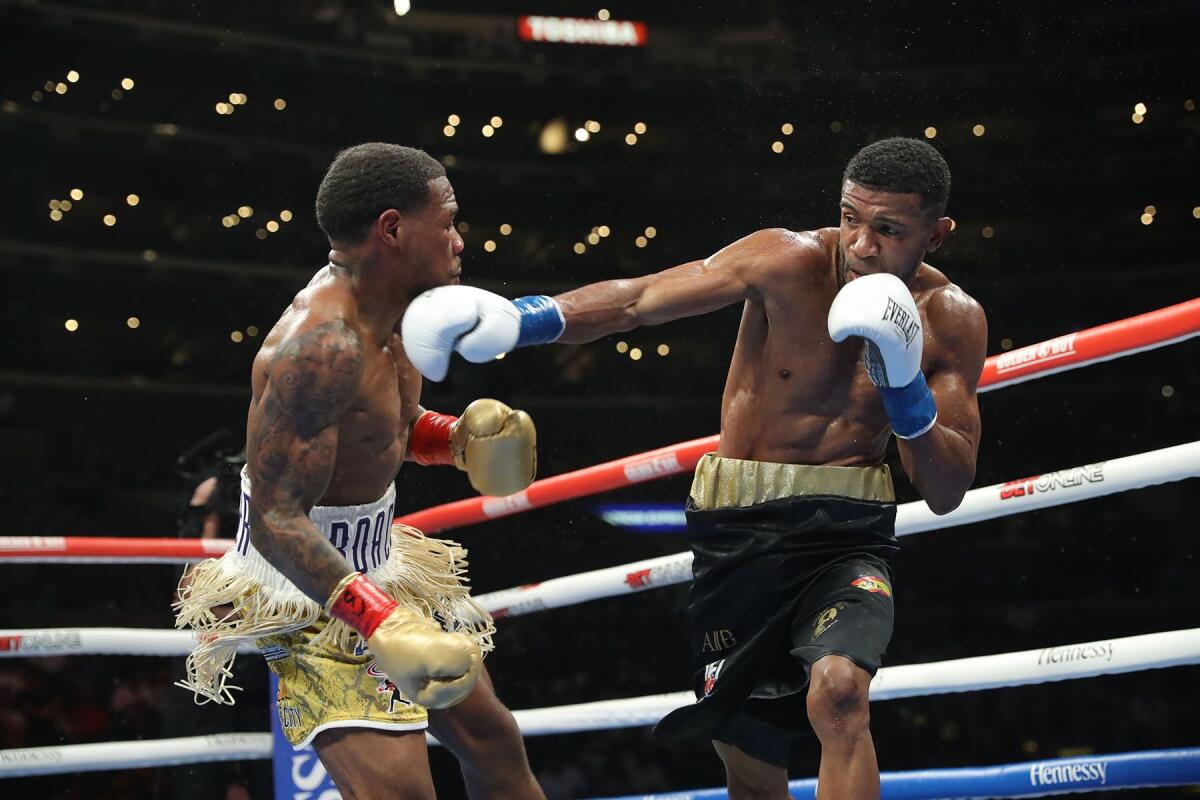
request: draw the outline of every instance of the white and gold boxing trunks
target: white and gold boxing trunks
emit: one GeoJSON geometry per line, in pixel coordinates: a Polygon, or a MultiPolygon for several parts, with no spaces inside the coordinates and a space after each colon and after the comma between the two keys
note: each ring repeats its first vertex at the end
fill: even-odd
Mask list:
{"type": "MultiPolygon", "coordinates": [[[[233,703],[232,665],[240,646],[255,642],[280,680],[278,707],[283,730],[293,746],[304,746],[323,728],[352,726],[412,730],[426,727],[426,711],[404,699],[374,662],[359,635],[342,621],[329,619],[321,605],[306,596],[256,551],[249,537],[250,479],[243,469],[241,515],[235,545],[220,558],[201,561],[185,574],[176,604],[176,627],[196,630],[198,642],[187,659],[187,677],[177,685],[193,690],[199,702],[233,703]],[[218,617],[218,607],[233,607],[218,617]]],[[[395,490],[393,485],[376,502],[355,506],[316,506],[308,516],[347,561],[348,567],[364,573],[398,604],[438,621],[445,629],[473,636],[486,654],[492,649],[493,618],[469,596],[466,551],[455,542],[428,538],[412,527],[394,523],[395,490]]]]}

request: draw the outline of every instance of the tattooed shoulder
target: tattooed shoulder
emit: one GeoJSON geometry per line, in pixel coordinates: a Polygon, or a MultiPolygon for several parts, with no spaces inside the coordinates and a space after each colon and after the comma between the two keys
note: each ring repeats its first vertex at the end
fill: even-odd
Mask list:
{"type": "Polygon", "coordinates": [[[280,344],[269,365],[269,387],[272,398],[292,421],[301,438],[310,438],[336,422],[354,401],[362,374],[364,357],[361,339],[341,318],[323,323],[287,339],[280,344]]]}

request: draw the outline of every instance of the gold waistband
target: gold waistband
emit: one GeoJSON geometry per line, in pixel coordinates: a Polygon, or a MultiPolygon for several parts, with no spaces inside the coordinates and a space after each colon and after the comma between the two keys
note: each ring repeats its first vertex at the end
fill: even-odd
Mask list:
{"type": "Polygon", "coordinates": [[[888,465],[849,467],[787,464],[725,458],[710,453],[703,456],[697,466],[690,494],[693,507],[699,510],[749,506],[769,501],[801,496],[821,495],[879,502],[894,502],[895,498],[888,465]]]}

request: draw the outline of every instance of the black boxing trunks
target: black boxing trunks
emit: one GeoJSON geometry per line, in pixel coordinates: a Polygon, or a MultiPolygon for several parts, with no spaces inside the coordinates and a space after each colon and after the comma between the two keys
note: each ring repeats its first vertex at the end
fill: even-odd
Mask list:
{"type": "Polygon", "coordinates": [[[893,627],[892,579],[888,561],[898,550],[894,532],[896,506],[888,467],[841,467],[781,464],[721,458],[709,453],[698,463],[686,511],[694,577],[689,596],[690,642],[696,703],[673,711],[657,724],[655,734],[665,739],[708,738],[726,742],[765,762],[786,768],[792,737],[809,729],[805,704],[809,669],[818,658],[830,654],[846,656],[873,676],[881,664],[893,627]]]}

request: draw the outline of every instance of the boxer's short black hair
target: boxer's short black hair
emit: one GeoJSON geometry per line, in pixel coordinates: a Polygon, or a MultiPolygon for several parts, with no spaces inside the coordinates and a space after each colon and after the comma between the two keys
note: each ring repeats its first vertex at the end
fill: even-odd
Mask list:
{"type": "Polygon", "coordinates": [[[917,193],[922,196],[922,208],[937,218],[944,215],[948,201],[951,179],[949,167],[938,151],[926,142],[912,138],[894,137],[874,142],[861,149],[849,162],[844,173],[844,180],[875,190],[898,193],[917,193]]]}
{"type": "Polygon", "coordinates": [[[423,208],[429,199],[429,181],[446,175],[443,165],[422,150],[388,143],[370,142],[347,148],[338,153],[321,181],[316,200],[316,213],[319,226],[330,240],[351,243],[361,243],[369,226],[383,211],[393,208],[404,214],[423,208]]]}

